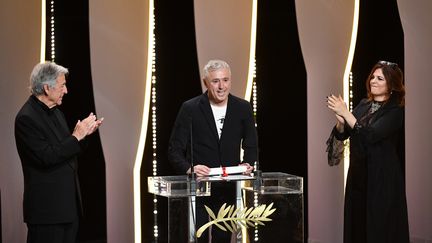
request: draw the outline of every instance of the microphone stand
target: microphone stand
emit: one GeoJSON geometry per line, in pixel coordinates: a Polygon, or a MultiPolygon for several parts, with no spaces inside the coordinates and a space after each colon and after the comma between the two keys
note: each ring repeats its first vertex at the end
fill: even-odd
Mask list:
{"type": "Polygon", "coordinates": [[[195,195],[196,193],[196,176],[194,171],[193,152],[193,138],[192,123],[192,119],[191,117],[190,124],[190,150],[191,148],[190,157],[191,172],[190,177],[190,191],[192,195],[195,195]]]}
{"type": "Polygon", "coordinates": [[[259,167],[259,163],[260,162],[256,161],[256,168],[254,172],[255,178],[254,182],[253,183],[253,190],[255,191],[259,191],[261,190],[262,182],[262,171],[258,169],[259,167]]]}
{"type": "Polygon", "coordinates": [[[192,218],[192,224],[194,224],[190,227],[193,227],[194,237],[193,235],[194,242],[199,242],[197,241],[196,230],[196,223],[195,216],[196,210],[194,210],[194,204],[191,200],[195,201],[195,199],[193,199],[196,195],[196,176],[194,170],[194,166],[193,157],[194,159],[193,152],[193,136],[192,123],[192,119],[190,116],[190,121],[189,125],[190,131],[190,150],[191,148],[190,155],[190,166],[191,164],[190,176],[188,177],[190,184],[190,194],[191,196],[189,197],[190,207],[192,218]]]}
{"type": "Polygon", "coordinates": [[[260,170],[259,161],[259,156],[258,139],[258,135],[256,134],[257,151],[257,159],[255,163],[255,169],[254,173],[255,179],[253,183],[253,189],[256,193],[257,192],[261,190],[262,182],[262,171],[260,170]]]}

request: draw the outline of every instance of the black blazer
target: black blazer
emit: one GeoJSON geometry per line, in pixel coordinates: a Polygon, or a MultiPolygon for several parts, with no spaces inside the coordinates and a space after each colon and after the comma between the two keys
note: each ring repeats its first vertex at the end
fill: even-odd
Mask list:
{"type": "Polygon", "coordinates": [[[23,204],[24,216],[24,222],[34,224],[51,224],[69,222],[76,219],[78,210],[78,187],[76,179],[76,174],[77,156],[81,150],[80,144],[76,138],[72,136],[69,130],[63,114],[58,108],[51,111],[57,118],[60,124],[56,126],[50,118],[49,113],[35,96],[31,96],[18,113],[15,120],[15,137],[17,149],[21,160],[24,177],[24,200],[23,204]]]}
{"type": "Polygon", "coordinates": [[[169,143],[168,154],[169,160],[176,171],[181,174],[185,174],[190,167],[191,136],[193,143],[193,159],[194,165],[201,164],[209,167],[228,166],[237,165],[242,162],[247,162],[253,165],[257,158],[257,135],[252,111],[250,103],[233,95],[229,94],[225,119],[221,136],[219,140],[214,118],[209,101],[207,92],[183,103],[177,116],[171,135],[169,143]],[[240,149],[244,149],[243,161],[240,157],[240,149]]]}

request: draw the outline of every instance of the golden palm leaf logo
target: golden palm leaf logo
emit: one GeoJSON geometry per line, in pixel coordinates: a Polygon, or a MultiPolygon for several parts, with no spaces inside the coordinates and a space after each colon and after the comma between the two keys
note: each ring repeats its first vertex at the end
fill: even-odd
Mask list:
{"type": "Polygon", "coordinates": [[[255,227],[255,224],[262,225],[266,225],[262,222],[271,221],[273,220],[268,217],[277,209],[273,209],[273,203],[267,206],[264,204],[256,207],[252,207],[248,208],[246,207],[241,210],[233,205],[226,207],[226,203],[221,206],[217,215],[217,218],[214,213],[209,207],[205,206],[205,208],[209,215],[211,219],[209,222],[200,227],[196,233],[198,239],[206,229],[212,225],[216,226],[223,231],[228,231],[233,232],[237,231],[241,227],[255,227]]]}

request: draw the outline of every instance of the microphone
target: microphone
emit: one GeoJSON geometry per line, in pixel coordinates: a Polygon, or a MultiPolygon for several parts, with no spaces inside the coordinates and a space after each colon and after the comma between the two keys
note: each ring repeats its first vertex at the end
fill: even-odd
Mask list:
{"type": "Polygon", "coordinates": [[[258,140],[258,136],[256,132],[256,140],[257,146],[256,148],[257,158],[255,162],[255,169],[254,173],[255,179],[253,183],[253,190],[255,191],[259,191],[261,190],[262,182],[262,171],[260,170],[259,159],[259,153],[258,140]]]}
{"type": "Polygon", "coordinates": [[[191,199],[194,197],[192,196],[196,196],[196,189],[197,191],[196,184],[196,176],[194,170],[194,165],[193,138],[193,120],[191,116],[189,118],[189,126],[190,146],[190,168],[191,168],[190,172],[190,176],[188,176],[188,179],[190,183],[190,195],[193,197],[189,197],[190,208],[191,212],[190,215],[192,216],[192,220],[194,236],[193,235],[194,242],[198,242],[196,234],[195,235],[196,229],[196,222],[195,218],[196,210],[194,213],[195,207],[195,199],[191,199]]]}
{"type": "Polygon", "coordinates": [[[192,121],[193,123],[192,117],[189,117],[189,129],[190,135],[189,133],[190,139],[190,164],[191,168],[190,179],[190,192],[194,195],[196,192],[196,176],[194,170],[194,166],[193,157],[194,159],[193,152],[193,128],[192,121]]]}

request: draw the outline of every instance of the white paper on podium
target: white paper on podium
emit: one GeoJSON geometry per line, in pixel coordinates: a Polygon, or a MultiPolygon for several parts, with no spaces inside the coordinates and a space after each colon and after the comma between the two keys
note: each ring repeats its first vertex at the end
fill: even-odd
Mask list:
{"type": "Polygon", "coordinates": [[[202,178],[203,181],[230,181],[247,180],[254,180],[255,178],[254,176],[248,175],[233,175],[223,176],[217,175],[215,176],[211,176],[202,178]]]}
{"type": "Polygon", "coordinates": [[[228,175],[233,174],[237,174],[241,173],[246,172],[247,168],[247,166],[232,166],[228,167],[220,167],[210,168],[209,176],[218,175],[222,175],[226,174],[228,175]]]}

